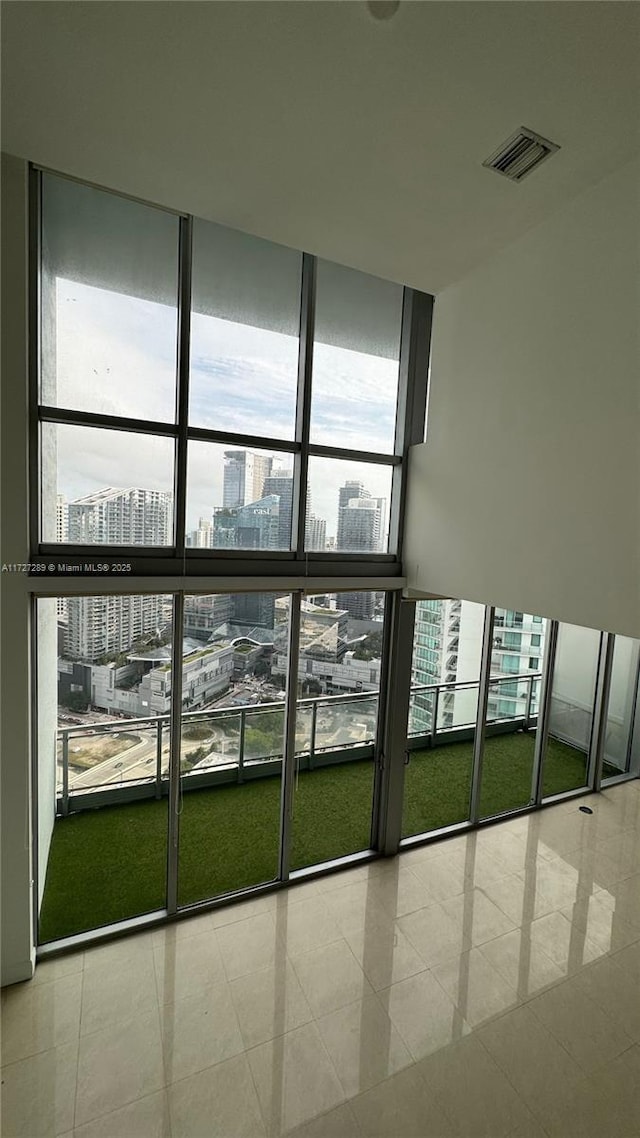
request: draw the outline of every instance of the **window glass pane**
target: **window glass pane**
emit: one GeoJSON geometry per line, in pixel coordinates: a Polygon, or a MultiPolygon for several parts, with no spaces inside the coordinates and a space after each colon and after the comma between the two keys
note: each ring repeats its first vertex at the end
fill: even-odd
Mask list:
{"type": "Polygon", "coordinates": [[[342,266],[319,260],[317,266],[316,305],[311,418],[311,442],[372,452],[393,453],[394,445],[403,290],[401,286],[342,266]]]}
{"type": "Polygon", "coordinates": [[[297,779],[294,800],[291,855],[291,869],[298,869],[368,849],[371,841],[371,818],[375,769],[374,756],[383,637],[383,612],[371,593],[309,595],[302,600],[298,686],[298,710],[296,744],[297,779]]]}
{"type": "Polygon", "coordinates": [[[187,544],[194,547],[225,549],[287,550],[291,548],[292,504],[293,500],[293,456],[280,452],[259,451],[212,443],[193,441],[188,448],[187,513],[187,544]]]}
{"type": "Polygon", "coordinates": [[[418,601],[416,608],[409,731],[410,737],[429,736],[430,747],[413,744],[405,777],[402,837],[408,837],[469,819],[469,811],[484,615],[484,606],[469,601],[453,600],[418,601]]]}
{"type": "Polygon", "coordinates": [[[384,553],[388,550],[389,508],[391,489],[391,467],[311,456],[309,462],[306,532],[306,548],[310,550],[324,550],[356,553],[363,552],[384,553]]]}
{"type": "Polygon", "coordinates": [[[161,421],[174,421],[176,408],[178,217],[126,198],[45,174],[42,182],[41,364],[41,403],[78,410],[161,421]]]}
{"type": "Polygon", "coordinates": [[[91,427],[42,423],[41,428],[41,460],[42,466],[41,517],[42,541],[68,543],[76,545],[163,546],[173,545],[173,499],[174,441],[168,438],[91,427]]]}
{"type": "Polygon", "coordinates": [[[599,631],[561,623],[559,628],[552,685],[549,728],[543,776],[543,795],[547,796],[586,785],[588,774],[588,758],[591,741],[595,692],[601,638],[599,631]]]}
{"type": "Polygon", "coordinates": [[[498,608],[495,612],[490,671],[491,679],[488,696],[484,744],[483,772],[480,800],[480,816],[485,817],[517,809],[529,804],[531,797],[540,679],[539,674],[539,659],[530,655],[532,640],[544,641],[546,622],[532,615],[498,608]],[[507,630],[517,624],[517,633],[507,630]]]}
{"type": "Polygon", "coordinates": [[[171,595],[78,596],[38,600],[38,789],[41,908],[39,942],[50,941],[166,907],[168,761],[169,756],[170,666],[173,612],[171,595]]]}
{"type": "Polygon", "coordinates": [[[193,235],[193,267],[189,419],[191,426],[292,440],[295,428],[300,310],[301,254],[292,250],[219,225],[195,219],[193,235]]]}
{"type": "Polygon", "coordinates": [[[614,650],[611,681],[608,704],[604,749],[603,778],[625,773],[630,769],[631,749],[631,738],[634,722],[634,714],[638,698],[638,690],[640,641],[616,635],[614,643],[614,650]]]}
{"type": "Polygon", "coordinates": [[[275,879],[278,874],[281,780],[285,722],[285,687],[287,674],[290,596],[272,593],[195,595],[185,597],[181,750],[182,809],[180,826],[178,900],[181,906],[275,879]]]}

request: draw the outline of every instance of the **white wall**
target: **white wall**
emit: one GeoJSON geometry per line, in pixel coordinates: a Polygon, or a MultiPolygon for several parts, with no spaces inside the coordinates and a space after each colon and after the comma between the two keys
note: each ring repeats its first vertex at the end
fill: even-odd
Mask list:
{"type": "MultiPolygon", "coordinates": [[[[1,901],[0,982],[4,985],[31,977],[35,959],[32,931],[32,893],[30,779],[30,733],[29,602],[25,577],[19,573],[6,573],[2,575],[1,623],[2,627],[0,660],[2,708],[1,737],[1,901]]],[[[27,460],[25,441],[27,437],[26,310],[26,162],[3,155],[2,172],[2,543],[2,563],[27,563],[28,557],[27,460]]]]}
{"type": "MultiPolygon", "coordinates": [[[[640,244],[639,240],[640,166],[634,161],[607,178],[436,298],[427,442],[413,448],[410,463],[405,570],[410,588],[491,603],[631,636],[640,636],[640,359],[638,324],[640,289],[640,244]]],[[[512,187],[515,194],[528,193],[526,184],[512,187]]]]}

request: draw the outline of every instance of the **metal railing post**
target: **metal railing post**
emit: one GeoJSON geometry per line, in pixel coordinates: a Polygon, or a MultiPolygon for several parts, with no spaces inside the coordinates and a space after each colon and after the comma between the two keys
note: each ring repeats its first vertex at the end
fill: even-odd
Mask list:
{"type": "Polygon", "coordinates": [[[530,725],[532,698],[533,696],[533,688],[534,676],[529,677],[527,697],[525,709],[524,726],[528,732],[530,725]]]}
{"type": "Polygon", "coordinates": [[[157,738],[156,761],[156,776],[155,795],[156,799],[160,799],[162,794],[162,734],[163,720],[157,719],[157,738]]]}
{"type": "Polygon", "coordinates": [[[438,684],[434,690],[434,696],[432,716],[432,730],[431,735],[432,746],[435,745],[438,723],[439,697],[440,687],[438,684]]]}
{"type": "Polygon", "coordinates": [[[67,816],[69,812],[69,779],[68,766],[69,744],[69,735],[68,730],[64,730],[62,734],[62,812],[63,816],[67,816]]]}
{"type": "Polygon", "coordinates": [[[245,742],[246,720],[246,712],[245,708],[241,708],[240,713],[240,731],[238,757],[238,776],[237,780],[240,785],[244,780],[244,754],[245,742]]]}

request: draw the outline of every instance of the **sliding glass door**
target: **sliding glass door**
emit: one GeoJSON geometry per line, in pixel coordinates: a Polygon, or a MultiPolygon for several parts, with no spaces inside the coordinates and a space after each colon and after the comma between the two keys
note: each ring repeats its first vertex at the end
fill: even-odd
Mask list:
{"type": "Polygon", "coordinates": [[[405,772],[402,838],[409,837],[469,820],[475,730],[477,715],[485,606],[463,600],[451,599],[417,602],[414,634],[407,766],[405,772]]]}
{"type": "Polygon", "coordinates": [[[294,871],[370,849],[375,775],[375,751],[384,632],[383,594],[356,592],[305,596],[301,603],[296,742],[291,841],[290,869],[294,871]]]}
{"type": "Polygon", "coordinates": [[[549,727],[546,741],[542,787],[543,798],[588,785],[596,689],[601,648],[601,633],[595,630],[567,624],[560,624],[555,655],[549,711],[549,727]]]}
{"type": "Polygon", "coordinates": [[[178,905],[182,907],[276,880],[279,875],[281,797],[285,725],[285,691],[288,675],[291,596],[277,593],[186,595],[184,603],[180,753],[178,905]]]}
{"type": "Polygon", "coordinates": [[[135,594],[39,598],[36,604],[37,652],[37,706],[36,778],[38,805],[39,943],[45,943],[165,908],[167,871],[167,804],[173,599],[165,595],[135,594]]]}
{"type": "Polygon", "coordinates": [[[547,623],[539,616],[512,610],[495,609],[490,662],[490,671],[483,753],[482,780],[480,799],[480,818],[489,817],[525,807],[531,803],[538,706],[547,623]]]}

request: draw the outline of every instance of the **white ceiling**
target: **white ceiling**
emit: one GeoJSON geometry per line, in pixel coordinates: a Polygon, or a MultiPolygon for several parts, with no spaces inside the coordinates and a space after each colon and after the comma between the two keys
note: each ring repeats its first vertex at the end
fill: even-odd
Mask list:
{"type": "Polygon", "coordinates": [[[633,2],[406,2],[390,22],[374,21],[359,0],[239,2],[12,2],[3,3],[3,148],[54,169],[252,232],[435,293],[630,158],[640,145],[640,8],[633,2]],[[482,160],[522,124],[560,143],[560,151],[519,186],[481,167],[482,160]]]}

